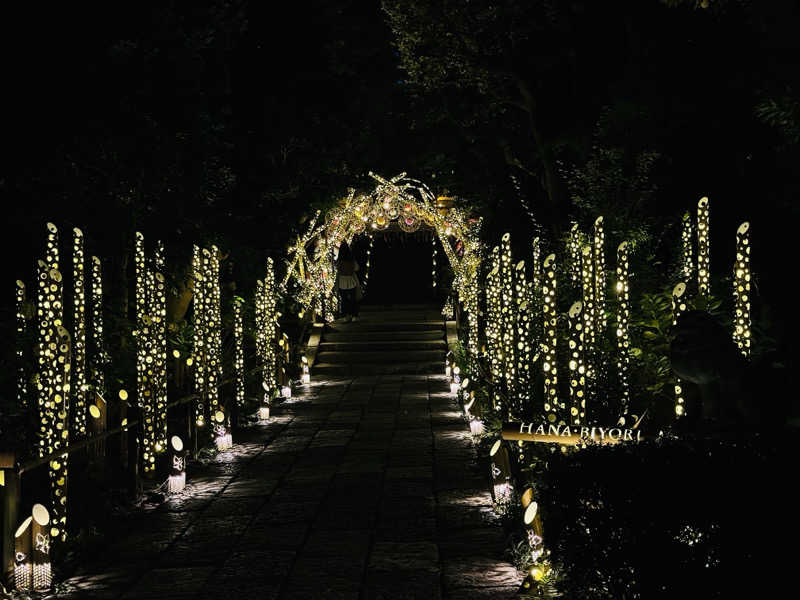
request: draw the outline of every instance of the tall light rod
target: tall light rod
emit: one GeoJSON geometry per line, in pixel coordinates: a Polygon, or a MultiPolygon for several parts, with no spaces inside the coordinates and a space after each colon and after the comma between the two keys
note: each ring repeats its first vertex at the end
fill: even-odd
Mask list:
{"type": "Polygon", "coordinates": [[[683,216],[682,221],[681,240],[682,244],[681,253],[681,276],[684,281],[691,281],[694,271],[693,233],[693,225],[690,213],[687,211],[683,216]]]}
{"type": "Polygon", "coordinates": [[[103,295],[102,268],[101,260],[97,256],[92,256],[91,308],[93,352],[92,367],[92,385],[95,393],[105,397],[105,381],[104,372],[105,358],[104,339],[102,307],[103,295]]]}
{"type": "Polygon", "coordinates": [[[26,286],[22,281],[16,280],[16,340],[17,382],[17,397],[18,405],[23,408],[27,407],[28,403],[28,385],[25,362],[25,335],[27,328],[27,322],[24,312],[24,306],[26,298],[26,286]]]}
{"type": "Polygon", "coordinates": [[[235,376],[235,394],[237,406],[243,407],[245,400],[245,387],[244,372],[245,368],[244,357],[243,324],[242,308],[243,300],[240,298],[235,298],[233,303],[234,315],[234,321],[233,325],[235,354],[234,358],[235,376]]]}
{"type": "Polygon", "coordinates": [[[698,264],[698,293],[703,296],[708,296],[710,289],[710,228],[709,201],[707,197],[704,197],[699,200],[697,208],[698,264]]]}
{"type": "Polygon", "coordinates": [[[733,275],[734,323],[733,339],[739,349],[747,359],[751,353],[751,321],[750,304],[751,282],[750,257],[749,222],[744,222],[738,227],[736,235],[736,256],[733,275]]]}
{"type": "Polygon", "coordinates": [[[516,325],[516,312],[514,308],[513,280],[514,276],[513,272],[510,239],[510,233],[505,233],[501,238],[500,267],[502,309],[501,313],[502,325],[503,371],[505,382],[505,387],[510,399],[516,395],[515,331],[516,325]]]}
{"type": "Polygon", "coordinates": [[[532,341],[532,315],[536,315],[533,311],[534,307],[531,296],[531,287],[526,279],[525,262],[520,260],[515,267],[515,308],[517,316],[516,325],[517,350],[516,354],[517,392],[517,415],[511,415],[521,419],[530,412],[532,375],[531,365],[532,341]]]}
{"type": "Polygon", "coordinates": [[[568,250],[570,273],[570,278],[573,289],[579,290],[582,282],[581,275],[581,262],[582,238],[578,223],[574,221],[569,232],[568,250]]]}

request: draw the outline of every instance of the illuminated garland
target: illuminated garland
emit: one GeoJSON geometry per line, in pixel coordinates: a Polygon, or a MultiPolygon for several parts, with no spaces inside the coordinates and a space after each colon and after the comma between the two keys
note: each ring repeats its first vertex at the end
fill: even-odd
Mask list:
{"type": "Polygon", "coordinates": [[[517,394],[516,383],[516,363],[515,358],[516,344],[515,340],[516,318],[516,311],[514,305],[514,297],[512,259],[510,243],[510,233],[505,233],[501,239],[500,262],[501,306],[502,350],[502,370],[505,382],[505,388],[508,398],[513,400],[517,394]]]}
{"type": "MultiPolygon", "coordinates": [[[[371,262],[371,253],[373,248],[374,240],[374,236],[370,235],[369,238],[369,245],[367,251],[367,256],[363,284],[363,290],[365,293],[367,287],[369,278],[371,262]]],[[[434,266],[435,264],[435,257],[434,259],[434,266]]]]}
{"type": "Polygon", "coordinates": [[[603,222],[603,217],[601,216],[596,219],[594,226],[594,271],[595,291],[594,298],[595,334],[598,338],[602,339],[605,334],[607,324],[607,320],[605,306],[606,282],[605,263],[605,255],[604,250],[605,238],[603,222]]]}
{"type": "Polygon", "coordinates": [[[239,407],[244,406],[245,396],[245,375],[243,327],[242,305],[244,301],[240,298],[235,298],[233,303],[234,315],[233,331],[234,333],[234,350],[235,390],[236,402],[239,407]]]}
{"type": "Polygon", "coordinates": [[[709,294],[710,286],[710,229],[709,202],[707,197],[702,197],[698,203],[697,214],[698,256],[698,293],[704,296],[709,294]]]}
{"type": "Polygon", "coordinates": [[[684,281],[691,281],[694,270],[693,243],[693,227],[690,213],[686,212],[682,219],[681,242],[682,240],[681,269],[681,276],[684,281]]]}
{"type": "MultiPolygon", "coordinates": [[[[686,290],[686,285],[682,282],[677,284],[673,290],[672,299],[673,326],[677,325],[677,319],[686,311],[687,306],[683,297],[686,290]]],[[[675,404],[675,412],[678,417],[682,417],[686,414],[685,405],[685,400],[683,395],[682,382],[680,378],[676,377],[674,387],[676,403],[675,404]]]]}
{"type": "Polygon", "coordinates": [[[17,279],[16,284],[16,349],[17,371],[17,397],[18,405],[23,408],[27,407],[28,403],[28,385],[26,373],[24,343],[27,323],[24,312],[24,305],[26,297],[26,285],[21,281],[17,279]]]}
{"type": "Polygon", "coordinates": [[[531,364],[531,357],[533,345],[532,331],[533,327],[532,317],[536,315],[531,294],[532,286],[526,281],[525,266],[525,261],[519,261],[516,267],[514,289],[515,294],[516,334],[517,343],[516,352],[516,370],[517,378],[516,387],[517,391],[516,402],[516,414],[511,414],[512,418],[522,419],[524,415],[531,414],[531,395],[533,374],[531,364]]]}
{"type": "Polygon", "coordinates": [[[580,425],[585,415],[586,402],[585,393],[585,368],[583,350],[583,318],[581,314],[582,302],[577,300],[571,307],[568,314],[568,319],[569,338],[568,342],[569,350],[569,361],[568,365],[569,371],[570,401],[570,425],[580,425]]]}
{"type": "Polygon", "coordinates": [[[573,222],[570,231],[568,243],[569,269],[571,282],[573,289],[578,290],[582,284],[581,258],[582,244],[582,236],[577,222],[573,222]]]}
{"type": "Polygon", "coordinates": [[[543,297],[544,340],[542,344],[544,385],[544,410],[550,423],[554,423],[559,420],[559,411],[560,407],[558,395],[557,360],[557,317],[556,294],[556,269],[555,254],[550,254],[545,260],[543,265],[544,275],[544,281],[542,289],[543,297]]]}
{"type": "Polygon", "coordinates": [[[73,359],[74,421],[71,426],[78,437],[86,436],[87,418],[86,391],[87,387],[86,372],[86,328],[84,260],[84,239],[82,231],[76,227],[73,231],[73,337],[72,341],[73,359]]]}
{"type": "Polygon", "coordinates": [[[92,362],[92,385],[95,393],[103,397],[105,396],[105,386],[104,367],[106,360],[104,345],[102,303],[103,296],[102,267],[100,259],[93,255],[92,260],[92,278],[91,287],[92,293],[91,300],[92,330],[93,350],[94,354],[92,362]]]}
{"type": "Polygon", "coordinates": [[[733,282],[734,308],[734,326],[733,339],[739,349],[745,357],[749,358],[751,351],[751,330],[750,297],[751,288],[749,222],[744,222],[738,227],[736,235],[736,258],[734,267],[733,282]]]}
{"type": "Polygon", "coordinates": [[[630,298],[629,275],[628,246],[627,242],[622,242],[617,248],[617,264],[616,271],[617,279],[615,288],[617,295],[617,327],[616,332],[617,354],[617,371],[622,393],[622,414],[627,414],[630,402],[630,393],[628,376],[630,360],[629,356],[630,346],[629,324],[630,320],[630,298]]]}

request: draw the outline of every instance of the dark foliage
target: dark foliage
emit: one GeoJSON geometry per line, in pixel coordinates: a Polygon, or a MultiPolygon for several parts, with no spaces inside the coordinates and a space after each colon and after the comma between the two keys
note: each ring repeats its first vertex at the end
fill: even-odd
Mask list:
{"type": "Polygon", "coordinates": [[[778,434],[752,435],[743,433],[738,439],[715,440],[655,441],[616,447],[593,447],[576,452],[554,453],[536,483],[546,527],[546,542],[562,578],[559,584],[566,597],[578,599],[701,598],[765,597],[765,593],[779,589],[791,577],[784,570],[782,555],[796,544],[797,520],[790,511],[789,485],[786,475],[792,471],[792,441],[778,434]]]}

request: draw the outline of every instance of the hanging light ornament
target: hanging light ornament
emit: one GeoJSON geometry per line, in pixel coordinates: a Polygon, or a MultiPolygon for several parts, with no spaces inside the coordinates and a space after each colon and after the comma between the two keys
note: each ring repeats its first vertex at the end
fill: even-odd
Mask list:
{"type": "Polygon", "coordinates": [[[743,222],[737,230],[736,239],[736,258],[734,266],[733,283],[734,309],[734,326],[733,339],[739,349],[745,357],[749,358],[751,351],[751,323],[750,304],[751,282],[750,259],[749,222],[743,222]]]}
{"type": "Polygon", "coordinates": [[[702,197],[698,203],[697,214],[698,256],[698,293],[702,296],[708,296],[710,289],[710,230],[709,201],[707,197],[702,197]]]}
{"type": "MultiPolygon", "coordinates": [[[[673,290],[672,298],[673,326],[677,325],[677,319],[686,311],[687,306],[683,297],[686,290],[686,286],[683,282],[679,282],[673,290]]],[[[675,412],[678,417],[682,417],[686,414],[685,403],[682,386],[682,382],[680,378],[676,377],[674,387],[676,403],[675,404],[675,412]]]]}
{"type": "Polygon", "coordinates": [[[86,369],[86,320],[85,297],[84,258],[84,237],[82,231],[76,227],[73,231],[73,370],[74,409],[72,428],[78,438],[86,436],[87,415],[86,392],[87,388],[86,369]]]}
{"type": "Polygon", "coordinates": [[[688,211],[683,215],[682,222],[681,239],[682,243],[681,264],[681,276],[684,281],[691,281],[694,270],[693,243],[693,230],[692,219],[688,211]]]}
{"type": "Polygon", "coordinates": [[[568,313],[568,319],[569,338],[568,342],[569,350],[569,361],[568,366],[569,370],[570,402],[570,425],[580,425],[585,415],[586,404],[585,391],[585,367],[583,351],[583,318],[581,314],[582,302],[577,300],[571,307],[568,313]]]}
{"type": "Polygon", "coordinates": [[[543,297],[544,340],[542,344],[544,385],[544,410],[550,423],[556,423],[559,419],[560,405],[558,395],[557,360],[557,318],[556,295],[556,259],[555,254],[550,254],[543,263],[544,281],[542,289],[543,297]]]}
{"type": "Polygon", "coordinates": [[[436,289],[437,283],[437,256],[436,239],[436,235],[432,232],[431,236],[432,248],[432,287],[436,289]]]}
{"type": "Polygon", "coordinates": [[[604,248],[605,238],[603,221],[603,217],[601,216],[596,219],[594,226],[594,273],[595,283],[594,306],[596,324],[595,325],[595,335],[602,340],[605,334],[607,323],[605,304],[606,276],[605,271],[605,257],[604,248]]]}
{"type": "Polygon", "coordinates": [[[622,391],[622,411],[623,415],[628,413],[630,401],[630,393],[628,377],[630,358],[629,359],[630,343],[629,329],[630,313],[628,242],[623,242],[618,246],[617,255],[617,266],[616,271],[617,279],[615,288],[617,295],[617,327],[616,332],[617,354],[617,369],[619,381],[622,391]]]}

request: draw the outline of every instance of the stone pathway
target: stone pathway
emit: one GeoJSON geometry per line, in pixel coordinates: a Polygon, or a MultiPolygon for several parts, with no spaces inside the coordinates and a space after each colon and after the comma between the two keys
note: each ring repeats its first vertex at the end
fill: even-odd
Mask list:
{"type": "Polygon", "coordinates": [[[108,548],[67,583],[67,598],[180,599],[198,598],[295,599],[501,599],[514,597],[521,575],[501,557],[505,546],[502,529],[494,523],[485,464],[478,462],[464,421],[442,375],[383,375],[330,380],[306,386],[306,392],[279,407],[270,423],[252,428],[241,435],[234,450],[220,454],[199,476],[190,470],[187,490],[155,508],[143,510],[126,520],[108,542],[108,548]]]}

